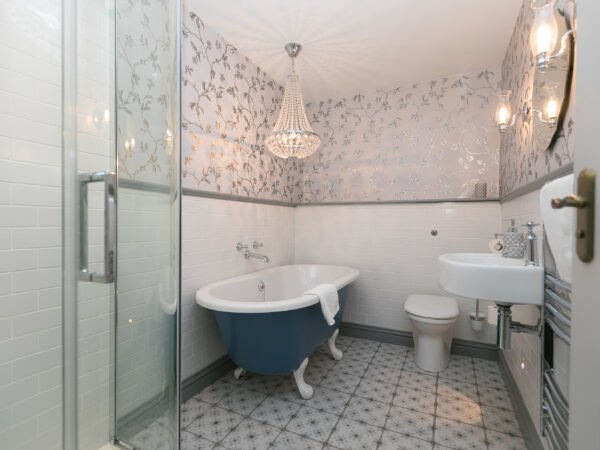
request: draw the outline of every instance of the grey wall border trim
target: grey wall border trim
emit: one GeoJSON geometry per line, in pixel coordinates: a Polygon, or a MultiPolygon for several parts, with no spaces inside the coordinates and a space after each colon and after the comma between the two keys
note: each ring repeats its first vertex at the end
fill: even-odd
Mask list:
{"type": "Polygon", "coordinates": [[[197,394],[205,388],[235,368],[235,365],[231,359],[226,355],[225,355],[210,364],[203,369],[182,381],[182,402],[185,402],[197,394]]]}
{"type": "Polygon", "coordinates": [[[516,416],[522,432],[527,442],[527,448],[530,450],[544,450],[543,444],[532,419],[529,414],[521,394],[503,353],[499,351],[499,363],[501,372],[506,384],[516,416]]]}
{"type": "MultiPolygon", "coordinates": [[[[340,334],[349,336],[373,340],[388,343],[401,345],[412,346],[413,342],[412,333],[405,331],[394,330],[367,325],[346,322],[342,322],[340,329],[340,334]]],[[[454,338],[452,345],[452,353],[467,356],[490,360],[498,360],[498,356],[499,352],[496,345],[492,344],[465,340],[454,338]]]]}
{"type": "Polygon", "coordinates": [[[463,203],[486,202],[495,202],[499,201],[499,198],[487,198],[483,199],[473,198],[452,198],[450,199],[434,199],[412,200],[395,200],[373,201],[348,201],[326,202],[310,202],[297,204],[298,207],[315,206],[323,206],[358,205],[382,205],[405,204],[420,204],[443,203],[463,203]]]}
{"type": "Polygon", "coordinates": [[[119,178],[118,183],[119,187],[147,192],[168,193],[172,192],[173,190],[170,186],[162,184],[141,181],[123,178],[119,178]]]}
{"type": "MultiPolygon", "coordinates": [[[[182,188],[182,195],[233,201],[288,207],[325,206],[356,205],[378,205],[411,204],[452,203],[495,202],[505,203],[540,189],[545,183],[574,172],[574,162],[569,162],[560,168],[529,183],[500,198],[487,198],[483,199],[469,198],[457,198],[410,200],[359,201],[316,202],[298,203],[266,199],[261,199],[229,194],[186,188],[182,188]]],[[[171,190],[169,186],[153,183],[122,178],[118,180],[121,187],[149,192],[169,193],[171,190]]]]}
{"type": "Polygon", "coordinates": [[[230,201],[244,202],[249,203],[270,205],[288,207],[294,208],[298,205],[294,203],[276,200],[262,199],[247,197],[231,194],[220,193],[208,191],[186,188],[182,188],[182,195],[186,196],[190,196],[223,200],[230,201]]]}
{"type": "Polygon", "coordinates": [[[354,205],[380,205],[403,204],[420,204],[443,203],[454,203],[493,202],[497,202],[500,198],[488,198],[484,199],[466,198],[436,199],[412,200],[397,200],[375,201],[354,201],[322,202],[296,203],[277,200],[261,199],[230,194],[213,192],[188,188],[182,188],[182,195],[223,200],[228,201],[232,201],[288,207],[327,206],[354,205]]]}
{"type": "Polygon", "coordinates": [[[533,181],[519,188],[504,196],[500,199],[500,203],[505,203],[516,199],[532,192],[539,190],[545,184],[553,180],[569,174],[573,173],[574,169],[574,162],[569,162],[560,168],[533,181]]]}

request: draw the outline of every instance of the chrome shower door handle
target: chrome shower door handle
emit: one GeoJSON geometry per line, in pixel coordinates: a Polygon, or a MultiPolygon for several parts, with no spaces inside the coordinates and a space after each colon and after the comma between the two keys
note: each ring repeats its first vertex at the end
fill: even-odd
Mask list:
{"type": "Polygon", "coordinates": [[[115,279],[115,269],[117,238],[116,234],[117,224],[117,178],[115,173],[109,172],[99,172],[95,173],[79,174],[80,204],[79,212],[80,234],[80,247],[79,280],[84,281],[102,283],[112,283],[115,279]],[[88,266],[88,184],[94,182],[104,182],[104,273],[90,272],[88,266]]]}

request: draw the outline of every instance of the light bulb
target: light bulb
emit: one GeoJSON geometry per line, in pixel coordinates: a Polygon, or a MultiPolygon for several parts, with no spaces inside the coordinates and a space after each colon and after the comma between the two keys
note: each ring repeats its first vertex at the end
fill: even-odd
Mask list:
{"type": "Polygon", "coordinates": [[[498,103],[496,110],[496,122],[499,129],[502,134],[510,124],[512,115],[511,108],[509,100],[511,94],[510,90],[500,92],[498,103]]]}
{"type": "Polygon", "coordinates": [[[92,116],[92,120],[95,125],[98,129],[101,129],[107,126],[110,122],[110,113],[108,109],[104,109],[103,111],[99,109],[96,109],[93,114],[92,116]]]}
{"type": "Polygon", "coordinates": [[[536,48],[536,55],[543,53],[549,53],[552,49],[552,31],[549,25],[545,24],[540,26],[535,30],[536,34],[535,42],[536,48]]]}
{"type": "Polygon", "coordinates": [[[165,132],[165,139],[164,137],[165,145],[165,150],[166,154],[170,156],[172,154],[173,148],[173,135],[169,128],[165,132]]]}
{"type": "Polygon", "coordinates": [[[550,97],[547,101],[544,110],[545,120],[552,129],[556,126],[560,109],[559,104],[555,97],[550,97]]]}
{"type": "Polygon", "coordinates": [[[126,157],[129,158],[133,157],[134,153],[135,143],[135,139],[132,137],[131,139],[125,140],[124,144],[125,152],[126,157]]]}
{"type": "Polygon", "coordinates": [[[550,82],[545,85],[546,99],[543,107],[542,116],[542,121],[547,123],[550,128],[554,128],[556,126],[560,112],[561,104],[557,95],[558,83],[554,82],[550,82]]]}
{"type": "Polygon", "coordinates": [[[557,101],[553,98],[549,99],[546,105],[546,117],[549,119],[555,119],[558,115],[558,105],[557,101]]]}
{"type": "Polygon", "coordinates": [[[504,105],[501,105],[499,109],[498,114],[498,124],[508,124],[509,114],[508,108],[504,105]]]}
{"type": "Polygon", "coordinates": [[[554,12],[555,0],[533,0],[531,6],[535,13],[535,17],[531,29],[530,40],[531,50],[536,60],[536,64],[539,70],[543,71],[547,68],[558,39],[558,24],[554,12]]]}

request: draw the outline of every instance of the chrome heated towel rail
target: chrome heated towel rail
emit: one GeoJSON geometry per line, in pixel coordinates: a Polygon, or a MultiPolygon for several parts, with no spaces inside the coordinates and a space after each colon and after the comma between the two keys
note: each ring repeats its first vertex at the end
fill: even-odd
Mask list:
{"type": "MultiPolygon", "coordinates": [[[[552,450],[567,450],[568,446],[569,406],[567,396],[557,379],[557,369],[559,364],[564,365],[565,355],[563,354],[561,363],[557,363],[555,358],[558,345],[563,353],[570,348],[571,336],[571,285],[557,276],[553,256],[548,248],[547,239],[544,239],[544,259],[545,273],[544,306],[543,310],[544,322],[542,340],[541,416],[542,434],[548,447],[552,450]]],[[[569,369],[561,366],[561,371],[569,369]]]]}

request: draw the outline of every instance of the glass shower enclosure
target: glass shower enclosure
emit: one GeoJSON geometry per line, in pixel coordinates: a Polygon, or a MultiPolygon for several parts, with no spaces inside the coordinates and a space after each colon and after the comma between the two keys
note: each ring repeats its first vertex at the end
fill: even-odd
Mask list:
{"type": "Polygon", "coordinates": [[[179,449],[179,284],[180,274],[179,27],[179,2],[175,0],[63,0],[62,35],[63,155],[62,159],[63,375],[63,449],[98,449],[106,445],[140,449],[179,449]]]}

